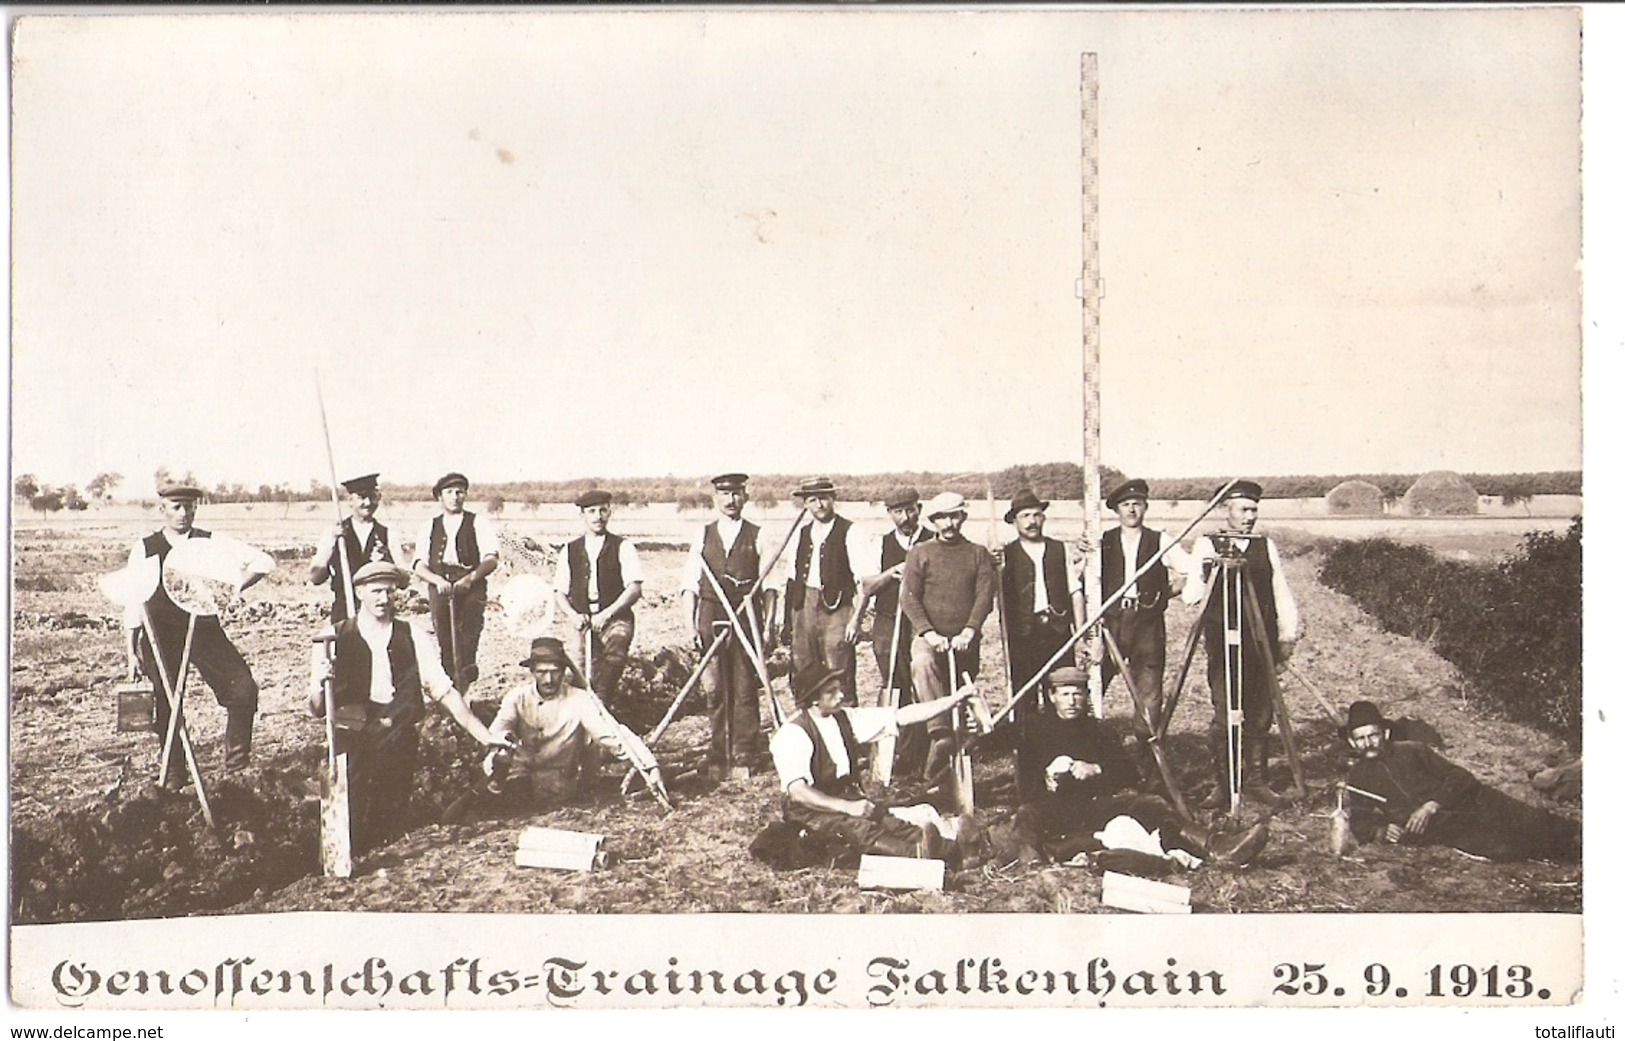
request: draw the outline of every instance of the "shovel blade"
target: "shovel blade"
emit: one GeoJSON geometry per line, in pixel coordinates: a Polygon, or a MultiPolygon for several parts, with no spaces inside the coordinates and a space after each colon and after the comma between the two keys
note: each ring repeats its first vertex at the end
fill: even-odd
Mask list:
{"type": "Polygon", "coordinates": [[[336,772],[332,773],[323,770],[320,815],[321,861],[324,877],[349,878],[353,871],[351,840],[352,836],[348,776],[348,754],[338,755],[336,772]]]}

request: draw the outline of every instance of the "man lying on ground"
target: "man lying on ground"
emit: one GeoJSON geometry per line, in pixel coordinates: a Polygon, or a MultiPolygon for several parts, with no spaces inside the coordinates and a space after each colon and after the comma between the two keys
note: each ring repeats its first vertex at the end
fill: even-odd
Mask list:
{"type": "Polygon", "coordinates": [[[1392,725],[1373,702],[1353,701],[1342,734],[1358,758],[1350,767],[1347,777],[1351,831],[1359,841],[1420,845],[1442,845],[1495,861],[1538,859],[1577,863],[1581,854],[1580,824],[1521,802],[1485,784],[1423,743],[1392,739],[1392,725]]]}
{"type": "Polygon", "coordinates": [[[530,655],[518,664],[531,670],[531,678],[508,691],[490,728],[494,740],[506,742],[508,747],[494,749],[484,760],[482,781],[450,804],[442,816],[442,823],[459,822],[481,803],[508,809],[546,810],[574,798],[583,786],[583,756],[592,745],[645,772],[651,784],[659,783],[659,770],[653,755],[637,736],[615,719],[587,687],[587,683],[556,637],[541,637],[533,640],[530,655]]]}
{"type": "Polygon", "coordinates": [[[1081,668],[1063,667],[1048,673],[1052,704],[1039,714],[1000,727],[977,743],[979,752],[1013,751],[1040,769],[1018,792],[1019,807],[1014,822],[1016,845],[1004,853],[1029,862],[1048,858],[1065,864],[1104,849],[1131,849],[1193,868],[1203,859],[1222,866],[1245,866],[1262,850],[1268,839],[1268,823],[1262,821],[1228,838],[1183,822],[1166,800],[1136,791],[1137,775],[1111,728],[1088,713],[1087,673],[1081,668]],[[1128,817],[1136,827],[1117,821],[1128,817]]]}

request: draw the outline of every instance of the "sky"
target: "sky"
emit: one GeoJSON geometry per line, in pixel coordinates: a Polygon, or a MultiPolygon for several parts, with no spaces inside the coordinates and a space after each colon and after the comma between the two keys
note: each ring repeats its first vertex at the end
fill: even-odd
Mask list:
{"type": "Polygon", "coordinates": [[[338,470],[412,483],[454,468],[489,481],[760,472],[980,471],[1084,455],[1079,53],[1098,55],[1101,462],[1142,476],[1577,469],[1581,466],[1578,17],[1562,10],[1240,12],[944,12],[843,9],[818,12],[695,11],[22,18],[14,41],[12,467],[61,483],[117,471],[137,496],[160,465],[213,484],[327,481],[318,371],[338,470]]]}

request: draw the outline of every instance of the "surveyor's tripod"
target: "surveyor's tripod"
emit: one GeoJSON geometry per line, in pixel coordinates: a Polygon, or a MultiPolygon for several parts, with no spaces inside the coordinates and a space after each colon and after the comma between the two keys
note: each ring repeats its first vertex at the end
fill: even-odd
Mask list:
{"type": "Polygon", "coordinates": [[[1222,696],[1225,772],[1230,814],[1238,814],[1244,788],[1250,780],[1267,792],[1266,766],[1269,726],[1260,727],[1252,738],[1260,746],[1253,750],[1245,747],[1245,691],[1262,687],[1268,698],[1267,705],[1254,711],[1272,711],[1285,745],[1296,797],[1302,797],[1307,790],[1292,723],[1276,675],[1276,661],[1245,555],[1250,542],[1263,536],[1225,530],[1210,536],[1218,555],[1206,563],[1211,567],[1198,615],[1188,635],[1175,685],[1161,719],[1155,722],[1160,737],[1164,737],[1192,665],[1197,640],[1215,624],[1211,616],[1218,612],[1218,646],[1209,635],[1210,677],[1215,673],[1210,657],[1217,652],[1223,655],[1223,691],[1214,691],[1216,707],[1222,696]],[[1261,776],[1244,778],[1244,771],[1257,768],[1261,776]]]}

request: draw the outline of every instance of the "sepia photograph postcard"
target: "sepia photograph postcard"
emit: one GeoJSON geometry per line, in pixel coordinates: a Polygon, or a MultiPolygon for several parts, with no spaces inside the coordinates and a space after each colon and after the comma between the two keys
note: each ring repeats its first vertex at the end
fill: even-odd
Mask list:
{"type": "Polygon", "coordinates": [[[1203,1029],[1194,1010],[1247,1009],[1245,1027],[1303,1008],[1333,1032],[1506,1027],[1510,1036],[1605,1037],[1620,982],[1608,932],[1610,840],[1613,753],[1601,676],[1583,684],[1584,641],[1611,640],[1598,581],[1582,603],[1582,524],[1614,541],[1605,428],[1616,343],[1599,179],[1616,143],[1620,20],[1592,7],[844,6],[10,9],[8,1003],[19,1022],[153,1031],[207,1009],[270,1035],[292,1010],[1096,1010],[1111,1025],[1203,1029]]]}

